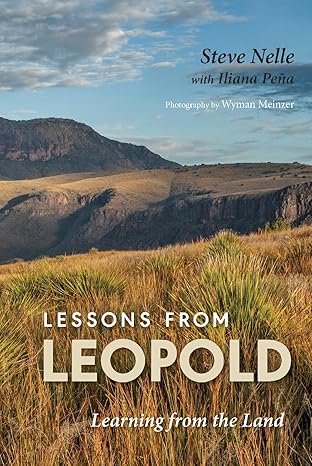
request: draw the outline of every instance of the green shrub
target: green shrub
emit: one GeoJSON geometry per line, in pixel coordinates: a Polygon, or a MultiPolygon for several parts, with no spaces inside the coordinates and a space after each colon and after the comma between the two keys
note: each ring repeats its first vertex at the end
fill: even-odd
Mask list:
{"type": "Polygon", "coordinates": [[[91,247],[89,251],[89,254],[95,254],[99,252],[98,248],[94,247],[91,247]]]}
{"type": "Polygon", "coordinates": [[[284,219],[280,218],[273,222],[269,223],[267,223],[263,229],[259,229],[259,232],[263,232],[265,233],[273,231],[283,231],[287,230],[291,228],[291,224],[284,219]]]}
{"type": "Polygon", "coordinates": [[[206,255],[210,257],[216,257],[222,254],[226,253],[232,256],[235,256],[241,252],[244,248],[243,242],[238,234],[230,230],[221,230],[209,241],[206,250],[206,255]]]}

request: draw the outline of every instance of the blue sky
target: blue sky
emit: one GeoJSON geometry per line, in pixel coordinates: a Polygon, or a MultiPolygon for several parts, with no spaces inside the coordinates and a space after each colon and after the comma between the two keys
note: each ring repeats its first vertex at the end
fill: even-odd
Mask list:
{"type": "MultiPolygon", "coordinates": [[[[23,0],[0,0],[0,72],[1,116],[12,119],[25,119],[54,116],[75,119],[89,124],[103,135],[114,139],[146,145],[152,150],[168,158],[184,164],[259,161],[312,162],[311,143],[312,126],[311,109],[312,71],[311,48],[311,30],[312,4],[310,0],[303,0],[295,4],[289,0],[184,1],[178,0],[141,1],[23,0]],[[285,47],[296,55],[294,65],[271,67],[270,71],[278,75],[282,72],[295,75],[295,85],[255,86],[196,86],[191,83],[191,76],[198,72],[219,73],[219,68],[200,64],[201,50],[206,47],[223,52],[244,52],[249,56],[252,49],[285,47]],[[178,102],[219,101],[224,97],[242,101],[269,98],[295,101],[295,109],[284,111],[254,109],[206,111],[165,110],[165,101],[170,100],[178,102]]],[[[260,80],[264,67],[246,68],[234,65],[229,69],[234,73],[256,74],[260,80]]]]}

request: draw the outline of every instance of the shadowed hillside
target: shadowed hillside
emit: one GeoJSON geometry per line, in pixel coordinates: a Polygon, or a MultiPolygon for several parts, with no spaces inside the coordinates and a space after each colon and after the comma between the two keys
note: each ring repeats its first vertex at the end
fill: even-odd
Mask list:
{"type": "Polygon", "coordinates": [[[240,232],[249,232],[281,218],[292,224],[310,223],[312,214],[312,166],[296,164],[264,164],[241,164],[181,167],[171,169],[141,170],[110,175],[105,172],[78,173],[30,180],[0,181],[0,261],[7,261],[16,258],[28,259],[39,256],[88,251],[92,247],[103,249],[144,249],[195,240],[201,237],[208,237],[223,228],[230,228],[240,232]]]}

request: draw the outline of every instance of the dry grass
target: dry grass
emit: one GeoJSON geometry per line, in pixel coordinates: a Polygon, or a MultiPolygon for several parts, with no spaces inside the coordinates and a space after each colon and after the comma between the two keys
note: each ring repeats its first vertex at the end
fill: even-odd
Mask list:
{"type": "Polygon", "coordinates": [[[67,190],[83,194],[103,191],[109,188],[115,188],[126,200],[131,197],[131,204],[138,203],[138,206],[151,202],[158,202],[166,198],[170,195],[177,195],[189,193],[197,190],[206,192],[208,186],[212,196],[243,193],[264,192],[278,189],[294,184],[311,181],[312,177],[312,169],[311,165],[268,163],[255,163],[251,164],[230,164],[183,167],[179,169],[172,169],[138,170],[124,173],[94,172],[77,173],[53,176],[28,180],[0,180],[0,209],[11,199],[18,196],[48,189],[59,191],[67,190]]]}
{"type": "MultiPolygon", "coordinates": [[[[303,227],[298,229],[240,237],[230,232],[222,232],[210,240],[152,251],[128,252],[93,252],[85,255],[62,257],[0,267],[0,365],[1,375],[0,464],[21,466],[84,465],[143,465],[298,466],[311,464],[311,428],[312,348],[311,342],[312,318],[311,252],[312,227],[303,227]],[[97,338],[99,348],[116,338],[129,338],[137,341],[148,355],[150,339],[168,338],[180,349],[193,338],[209,338],[215,341],[227,352],[227,341],[232,338],[240,338],[244,356],[243,369],[255,369],[255,342],[260,338],[273,338],[284,342],[292,352],[293,366],[288,376],[276,383],[230,383],[226,368],[214,382],[199,385],[187,379],[176,365],[164,370],[161,383],[150,383],[148,357],[146,370],[135,382],[126,384],[114,383],[104,376],[98,366],[99,383],[42,383],[42,346],[44,338],[53,338],[56,349],[55,370],[64,370],[70,367],[70,340],[77,338],[97,338]],[[286,411],[286,425],[281,429],[177,428],[167,433],[144,429],[90,429],[91,411],[101,412],[104,416],[165,416],[176,411],[181,416],[211,416],[222,411],[233,417],[250,411],[253,415],[274,415],[286,411]],[[134,328],[92,329],[85,326],[80,329],[43,329],[42,312],[47,311],[52,319],[59,310],[80,311],[84,315],[90,310],[140,313],[145,309],[150,312],[152,324],[149,328],[134,328]],[[165,309],[172,312],[206,310],[229,311],[230,328],[162,328],[161,323],[165,309]]],[[[127,352],[117,352],[113,363],[124,370],[131,367],[131,358],[127,352]]],[[[204,370],[208,363],[204,352],[196,355],[192,363],[198,370],[204,370]]]]}

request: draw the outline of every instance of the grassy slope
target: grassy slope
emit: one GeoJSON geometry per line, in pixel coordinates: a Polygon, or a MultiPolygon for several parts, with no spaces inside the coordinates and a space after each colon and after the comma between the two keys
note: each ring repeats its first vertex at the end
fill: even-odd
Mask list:
{"type": "Polygon", "coordinates": [[[240,164],[228,165],[218,165],[183,168],[171,170],[147,170],[116,174],[108,174],[104,172],[94,173],[81,173],[28,180],[12,181],[0,181],[0,208],[4,206],[9,200],[20,195],[46,189],[61,190],[71,190],[83,194],[102,191],[108,188],[114,188],[126,198],[131,199],[132,206],[139,206],[143,203],[149,203],[158,202],[166,198],[169,194],[174,195],[187,194],[195,190],[211,191],[211,194],[216,196],[228,194],[257,192],[274,190],[289,185],[312,180],[312,166],[293,164],[240,164]]]}
{"type": "MultiPolygon", "coordinates": [[[[312,381],[311,307],[312,227],[303,227],[298,229],[239,237],[230,233],[220,233],[214,239],[152,251],[128,252],[100,252],[10,265],[0,266],[0,342],[2,414],[0,424],[0,457],[4,464],[24,465],[164,465],[298,466],[309,464],[311,447],[310,400],[312,381]],[[149,380],[149,367],[137,381],[127,384],[114,384],[100,374],[99,384],[43,384],[41,375],[42,341],[48,337],[53,337],[57,346],[56,369],[62,370],[70,366],[70,339],[75,338],[97,338],[99,349],[114,338],[130,338],[138,342],[148,354],[150,338],[169,338],[179,349],[194,338],[211,338],[226,350],[229,338],[240,338],[244,356],[243,367],[248,370],[255,367],[255,356],[252,349],[257,338],[273,338],[284,342],[291,350],[293,361],[292,372],[279,382],[268,384],[230,384],[227,367],[216,380],[208,384],[196,384],[187,380],[175,365],[163,371],[162,384],[152,384],[149,380]],[[286,413],[286,426],[280,429],[176,429],[168,433],[156,433],[151,429],[89,429],[90,409],[108,416],[167,415],[175,411],[184,416],[210,416],[222,411],[234,416],[250,411],[254,416],[286,413]],[[45,331],[42,327],[42,311],[47,310],[52,317],[57,310],[86,312],[94,309],[100,312],[110,310],[140,313],[144,308],[150,312],[152,320],[151,328],[122,329],[118,326],[101,332],[84,328],[83,333],[74,329],[45,331]],[[221,329],[172,328],[165,331],[158,325],[164,309],[177,313],[188,308],[194,311],[204,308],[208,312],[229,310],[230,328],[225,332],[221,329]]],[[[120,368],[132,367],[127,353],[116,354],[115,363],[120,368]]],[[[209,364],[204,354],[197,354],[192,363],[202,371],[209,364]]]]}

